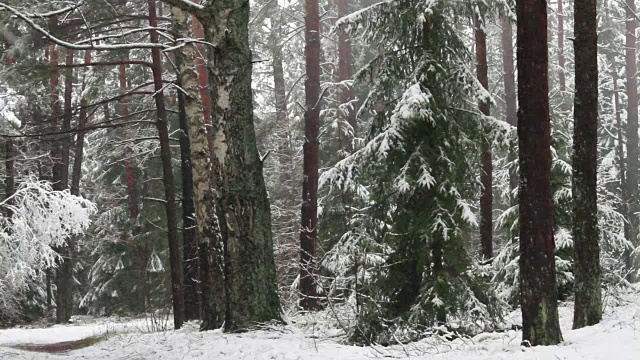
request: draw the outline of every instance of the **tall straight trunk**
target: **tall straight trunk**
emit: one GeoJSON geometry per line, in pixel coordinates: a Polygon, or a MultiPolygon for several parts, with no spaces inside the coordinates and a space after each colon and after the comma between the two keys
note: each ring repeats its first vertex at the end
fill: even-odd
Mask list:
{"type": "Polygon", "coordinates": [[[567,94],[566,83],[565,71],[565,67],[566,61],[564,53],[564,25],[563,0],[557,0],[557,27],[558,54],[559,76],[559,81],[560,93],[562,104],[562,111],[567,112],[570,110],[568,105],[569,105],[565,98],[567,94]]]}
{"type": "MultiPolygon", "coordinates": [[[[513,37],[511,20],[504,15],[501,19],[502,29],[502,34],[501,39],[503,52],[502,53],[506,110],[506,120],[509,125],[517,127],[517,103],[515,79],[513,45],[513,37]]],[[[510,191],[513,193],[518,185],[518,176],[515,167],[512,167],[509,172],[510,191]]],[[[514,149],[510,149],[509,154],[509,161],[516,161],[517,155],[514,149]]],[[[514,195],[510,196],[512,206],[517,204],[517,199],[514,195]]]]}
{"type": "MultiPolygon", "coordinates": [[[[199,95],[197,73],[193,70],[195,66],[195,50],[192,43],[175,52],[175,61],[178,69],[177,80],[178,86],[188,92],[178,91],[179,122],[181,131],[180,138],[180,147],[182,186],[183,250],[185,313],[185,320],[191,320],[200,319],[200,307],[201,299],[200,282],[199,243],[196,216],[192,153],[189,135],[191,127],[198,125],[198,119],[202,113],[201,107],[192,112],[190,118],[187,112],[187,101],[198,101],[199,95]]],[[[174,33],[177,39],[190,37],[187,17],[182,11],[176,8],[172,8],[174,19],[174,33]]],[[[205,169],[208,170],[208,161],[205,169]]]]}
{"type": "Polygon", "coordinates": [[[520,109],[518,113],[518,126],[520,177],[520,204],[519,208],[520,224],[520,255],[519,259],[521,304],[523,333],[523,342],[533,345],[552,345],[562,341],[558,317],[553,228],[553,205],[550,176],[551,171],[550,128],[548,88],[548,65],[546,0],[517,0],[516,6],[517,22],[517,44],[518,98],[520,109]]]}
{"type": "MultiPolygon", "coordinates": [[[[58,48],[52,44],[49,49],[49,53],[51,69],[50,88],[50,95],[53,121],[52,122],[52,131],[56,132],[60,131],[60,121],[59,116],[61,115],[60,102],[58,91],[60,76],[58,68],[59,60],[58,48]]],[[[56,323],[66,322],[68,319],[65,311],[67,307],[65,302],[67,299],[67,283],[64,278],[65,271],[61,271],[60,267],[64,266],[67,256],[64,247],[60,247],[55,250],[60,254],[61,259],[56,270],[56,276],[54,279],[56,286],[55,300],[56,302],[56,323]]],[[[61,144],[58,138],[52,144],[51,154],[52,162],[52,175],[51,179],[54,190],[62,190],[62,171],[61,144]]]]}
{"type": "MultiPolygon", "coordinates": [[[[69,237],[66,242],[66,246],[60,247],[59,252],[61,259],[56,270],[56,301],[57,305],[56,310],[56,318],[57,322],[66,322],[71,318],[73,307],[73,288],[74,280],[73,263],[72,254],[73,256],[74,241],[73,237],[69,237]]],[[[54,185],[57,190],[64,190],[68,188],[69,178],[70,144],[70,137],[68,133],[71,127],[72,115],[73,67],[68,67],[65,72],[64,83],[64,106],[62,126],[61,130],[63,133],[59,141],[60,154],[59,165],[59,178],[54,185]]],[[[72,49],[66,49],[66,65],[73,65],[74,53],[72,49]]]]}
{"type": "MultiPolygon", "coordinates": [[[[175,190],[171,160],[171,151],[169,139],[167,114],[163,89],[162,72],[162,61],[160,49],[154,48],[152,52],[152,67],[155,95],[156,112],[157,118],[156,125],[160,140],[160,154],[162,165],[165,196],[165,209],[167,220],[167,229],[169,252],[174,325],[175,330],[181,328],[184,318],[184,300],[182,259],[180,238],[178,232],[178,228],[176,211],[175,190]]],[[[159,43],[159,36],[155,28],[158,26],[156,4],[156,0],[148,0],[149,16],[149,26],[153,29],[149,31],[151,43],[159,43]]]]}
{"type": "MultiPolygon", "coordinates": [[[[88,120],[87,111],[87,106],[88,102],[85,94],[87,78],[89,67],[85,67],[82,82],[82,93],[83,95],[80,101],[80,109],[78,131],[75,147],[71,186],[71,194],[78,196],[80,195],[80,183],[82,172],[82,167],[84,148],[85,128],[88,120]]],[[[85,64],[90,65],[91,63],[91,51],[86,49],[84,60],[85,64]]]]}
{"type": "MultiPolygon", "coordinates": [[[[493,238],[492,215],[492,203],[493,199],[492,186],[492,172],[493,168],[492,159],[492,151],[489,139],[483,139],[481,145],[482,151],[481,155],[482,159],[482,164],[481,181],[483,188],[480,200],[480,228],[481,254],[484,259],[491,259],[493,256],[493,238]]],[[[475,24],[476,71],[478,80],[485,90],[489,91],[488,84],[488,74],[487,55],[486,34],[484,30],[484,25],[478,20],[475,24]]],[[[490,116],[490,105],[488,101],[484,101],[479,104],[480,111],[486,116],[490,116]]]]}
{"type": "MultiPolygon", "coordinates": [[[[637,74],[636,41],[636,30],[637,26],[635,0],[627,0],[626,15],[626,36],[625,49],[627,93],[627,127],[626,131],[627,137],[627,158],[626,195],[629,225],[627,238],[636,248],[638,245],[638,227],[640,224],[637,213],[640,209],[638,189],[638,92],[636,78],[637,74]]],[[[628,249],[625,253],[625,258],[629,269],[633,274],[637,269],[637,264],[632,253],[632,249],[628,249]]],[[[634,276],[629,276],[630,280],[634,280],[634,276]]]]}
{"type": "Polygon", "coordinates": [[[574,271],[575,279],[575,303],[573,327],[575,329],[598,323],[602,319],[601,282],[601,274],[599,252],[597,216],[597,158],[598,94],[597,40],[596,0],[581,0],[574,3],[575,20],[574,24],[575,82],[573,156],[573,192],[574,206],[573,237],[575,253],[574,271]]]}
{"type": "MultiPolygon", "coordinates": [[[[203,44],[196,44],[196,68],[198,76],[199,90],[201,101],[201,105],[208,142],[208,147],[212,155],[213,153],[213,140],[211,124],[212,119],[211,108],[211,94],[209,86],[209,79],[206,61],[208,57],[207,52],[209,51],[207,46],[203,44]]],[[[192,16],[192,30],[193,36],[197,39],[205,40],[205,36],[203,26],[196,16],[192,16]]],[[[193,2],[197,4],[201,1],[195,0],[193,2]]]]}
{"type": "MultiPolygon", "coordinates": [[[[5,186],[6,205],[13,205],[15,201],[11,198],[15,193],[16,189],[15,182],[15,158],[17,155],[15,148],[14,139],[8,136],[5,140],[5,169],[6,173],[5,186]]],[[[7,67],[13,66],[13,59],[9,50],[11,46],[9,43],[5,43],[6,56],[5,60],[7,67]]],[[[13,214],[11,210],[7,209],[6,215],[9,219],[13,214]]]]}
{"type": "MultiPolygon", "coordinates": [[[[284,186],[292,179],[293,163],[293,152],[291,148],[291,133],[288,118],[288,111],[284,72],[282,48],[279,43],[272,46],[275,107],[276,111],[276,121],[278,125],[284,127],[285,139],[279,146],[278,150],[279,160],[282,169],[281,180],[284,186]]],[[[297,229],[297,220],[296,227],[297,229]]]]}
{"type": "MultiPolygon", "coordinates": [[[[136,178],[136,171],[134,161],[132,158],[132,151],[131,147],[127,145],[124,152],[125,159],[124,162],[127,187],[127,201],[130,219],[135,222],[139,214],[139,203],[138,188],[136,178]]],[[[119,64],[119,84],[121,92],[125,94],[127,87],[127,75],[126,71],[127,65],[123,64],[119,64]]],[[[128,115],[129,115],[128,102],[126,97],[120,98],[119,115],[125,120],[128,115]]],[[[126,135],[122,128],[120,136],[126,139],[126,135]]],[[[108,106],[106,106],[104,110],[108,110],[108,106]]],[[[110,117],[105,114],[108,119],[110,117]]]]}
{"type": "Polygon", "coordinates": [[[73,115],[73,106],[72,102],[73,86],[73,71],[74,51],[70,49],[66,49],[66,65],[69,67],[65,70],[64,85],[64,106],[62,126],[61,147],[61,168],[59,188],[62,189],[67,189],[69,185],[69,174],[70,148],[71,138],[69,134],[73,115]]]}
{"type": "MultiPolygon", "coordinates": [[[[59,132],[59,116],[61,115],[60,102],[58,91],[60,76],[58,66],[59,60],[58,47],[52,44],[49,48],[49,59],[51,67],[50,88],[50,96],[52,112],[52,132],[59,132]]],[[[54,187],[59,187],[59,183],[61,178],[60,149],[60,145],[58,141],[53,141],[50,155],[52,159],[52,171],[51,180],[54,187]]]]}
{"type": "MultiPolygon", "coordinates": [[[[616,151],[619,163],[620,175],[620,187],[622,203],[621,206],[622,207],[621,214],[627,214],[627,208],[625,195],[626,179],[626,165],[624,154],[624,148],[623,135],[624,131],[621,118],[621,107],[619,95],[619,89],[617,84],[618,78],[617,69],[614,68],[611,72],[613,87],[613,96],[616,115],[616,126],[618,143],[616,147],[616,151]]],[[[629,222],[624,222],[624,233],[628,235],[629,229],[629,222]]]]}
{"type": "Polygon", "coordinates": [[[317,210],[319,135],[320,109],[320,42],[319,9],[318,0],[305,0],[305,53],[306,71],[305,92],[306,106],[304,115],[305,127],[305,141],[303,147],[303,184],[300,243],[300,289],[301,295],[300,306],[306,310],[315,310],[319,308],[316,286],[314,278],[317,242],[317,210]]]}
{"type": "MultiPolygon", "coordinates": [[[[339,113],[352,129],[353,138],[358,137],[358,127],[355,108],[355,91],[352,85],[347,85],[345,82],[352,80],[353,74],[353,68],[352,64],[353,60],[352,46],[350,36],[346,29],[341,27],[338,34],[338,80],[341,84],[340,105],[345,108],[339,113]]],[[[337,0],[338,18],[341,18],[349,14],[349,0],[337,0]]]]}

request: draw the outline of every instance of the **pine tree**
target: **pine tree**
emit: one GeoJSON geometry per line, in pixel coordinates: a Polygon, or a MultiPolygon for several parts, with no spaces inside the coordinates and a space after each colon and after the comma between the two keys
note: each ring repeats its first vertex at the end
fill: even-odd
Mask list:
{"type": "Polygon", "coordinates": [[[518,125],[520,180],[519,208],[520,220],[520,255],[519,259],[523,341],[532,345],[552,345],[562,341],[557,308],[557,296],[553,228],[553,203],[551,189],[551,142],[547,72],[548,66],[546,1],[538,0],[518,0],[516,4],[517,26],[517,49],[518,97],[520,109],[518,113],[518,125]]]}
{"type": "Polygon", "coordinates": [[[574,30],[575,38],[574,45],[576,58],[575,79],[576,86],[573,155],[573,187],[574,213],[573,236],[575,252],[575,292],[574,329],[598,323],[602,317],[602,306],[601,295],[599,234],[597,220],[597,142],[598,118],[598,84],[596,0],[580,0],[575,2],[575,11],[574,30]]]}

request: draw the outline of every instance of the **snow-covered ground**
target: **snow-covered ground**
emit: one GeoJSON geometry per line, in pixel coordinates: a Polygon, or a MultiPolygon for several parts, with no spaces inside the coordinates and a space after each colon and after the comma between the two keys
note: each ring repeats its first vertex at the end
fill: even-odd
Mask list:
{"type": "Polygon", "coordinates": [[[316,334],[292,325],[273,330],[257,331],[241,334],[225,334],[218,331],[198,332],[195,326],[186,326],[183,330],[147,333],[144,321],[139,320],[126,322],[97,322],[93,324],[58,326],[41,329],[14,329],[0,330],[0,359],[28,359],[41,360],[48,359],[135,360],[204,359],[227,360],[263,360],[272,359],[295,360],[320,360],[335,359],[356,360],[378,358],[399,358],[451,360],[476,359],[520,359],[524,360],[543,359],[573,359],[640,360],[640,294],[620,306],[608,309],[601,324],[578,330],[571,330],[572,312],[571,303],[560,307],[561,324],[565,342],[557,346],[528,348],[520,346],[521,333],[514,331],[499,333],[483,333],[471,339],[442,342],[428,339],[402,347],[358,347],[339,344],[335,338],[316,334]],[[106,339],[92,346],[62,354],[51,354],[23,351],[10,347],[17,344],[37,343],[43,344],[75,340],[107,333],[106,339]]]}

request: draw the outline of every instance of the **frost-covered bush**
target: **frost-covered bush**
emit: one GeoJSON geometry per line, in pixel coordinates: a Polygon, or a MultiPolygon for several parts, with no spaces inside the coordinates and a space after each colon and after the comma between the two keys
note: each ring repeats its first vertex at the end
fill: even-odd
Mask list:
{"type": "Polygon", "coordinates": [[[96,211],[93,203],[80,197],[71,195],[69,191],[54,191],[50,183],[33,179],[29,179],[20,185],[15,194],[1,203],[0,207],[4,210],[0,220],[0,314],[6,318],[16,316],[19,310],[16,306],[20,296],[28,287],[29,282],[43,275],[43,270],[56,266],[58,255],[53,248],[65,246],[66,241],[70,236],[83,233],[91,223],[90,216],[96,211]]]}

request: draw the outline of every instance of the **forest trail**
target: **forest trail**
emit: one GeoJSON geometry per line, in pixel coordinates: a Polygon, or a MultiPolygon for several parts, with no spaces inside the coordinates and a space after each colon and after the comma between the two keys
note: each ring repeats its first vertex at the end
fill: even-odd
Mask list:
{"type": "MultiPolygon", "coordinates": [[[[400,347],[355,347],[341,344],[318,325],[315,331],[306,331],[295,325],[238,334],[225,334],[218,331],[199,332],[193,323],[180,330],[149,333],[144,326],[144,320],[124,322],[97,322],[93,324],[55,326],[47,328],[33,329],[16,328],[0,330],[0,359],[56,360],[61,359],[124,360],[172,360],[176,359],[257,360],[267,359],[298,360],[305,359],[320,360],[339,359],[358,360],[381,358],[459,360],[484,359],[488,360],[507,359],[537,360],[542,359],[636,360],[640,358],[640,294],[636,294],[616,307],[607,309],[603,321],[598,325],[577,330],[571,330],[573,307],[571,303],[565,303],[559,309],[564,342],[556,346],[543,346],[528,348],[520,346],[521,333],[516,331],[497,333],[482,333],[472,338],[447,342],[431,339],[427,339],[400,347]],[[103,334],[105,339],[89,346],[67,352],[57,353],[27,351],[16,348],[26,344],[40,344],[42,350],[87,338],[100,338],[103,334]]],[[[507,324],[519,322],[517,311],[507,320],[507,324]]]]}

